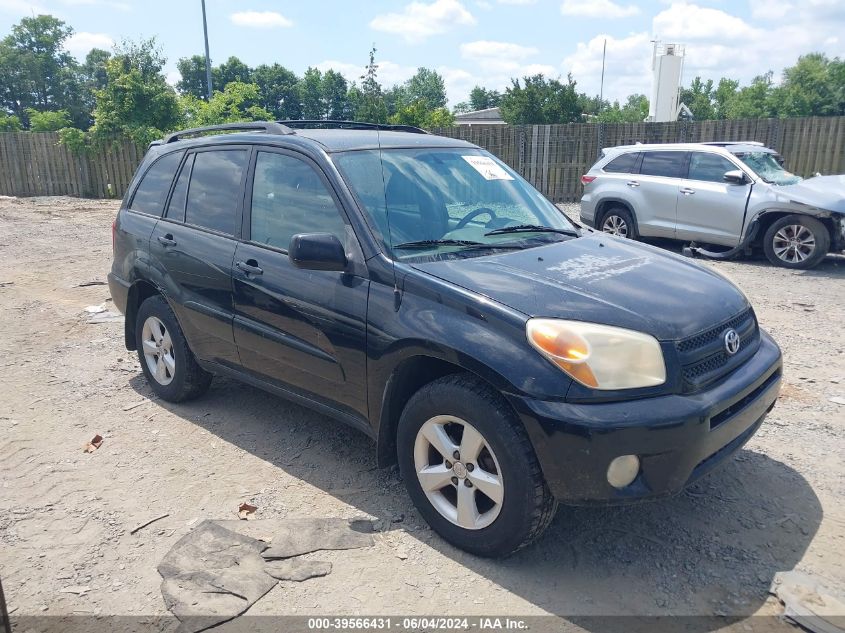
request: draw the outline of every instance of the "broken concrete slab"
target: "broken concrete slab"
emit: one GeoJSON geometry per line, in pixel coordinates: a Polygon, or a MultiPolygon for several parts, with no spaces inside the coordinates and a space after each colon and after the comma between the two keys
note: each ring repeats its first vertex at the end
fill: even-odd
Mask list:
{"type": "Polygon", "coordinates": [[[265,566],[265,571],[271,576],[279,580],[285,580],[301,582],[312,578],[326,576],[331,572],[332,566],[331,562],[321,561],[298,560],[300,559],[290,559],[266,561],[265,566]]]}
{"type": "Polygon", "coordinates": [[[836,595],[824,585],[822,580],[809,574],[795,571],[777,573],[769,592],[776,596],[784,605],[784,615],[806,629],[815,633],[845,633],[845,597],[836,595]]]}
{"type": "Polygon", "coordinates": [[[273,533],[270,546],[261,553],[266,560],[283,559],[321,550],[334,550],[353,549],[373,546],[373,526],[371,521],[350,520],[336,518],[305,518],[284,520],[273,533]]]}
{"type": "Polygon", "coordinates": [[[211,521],[204,521],[195,529],[180,539],[166,555],[157,568],[163,579],[161,589],[166,606],[181,621],[180,631],[193,632],[201,631],[229,620],[241,614],[278,583],[264,571],[265,562],[260,554],[267,544],[226,529],[211,521]]]}

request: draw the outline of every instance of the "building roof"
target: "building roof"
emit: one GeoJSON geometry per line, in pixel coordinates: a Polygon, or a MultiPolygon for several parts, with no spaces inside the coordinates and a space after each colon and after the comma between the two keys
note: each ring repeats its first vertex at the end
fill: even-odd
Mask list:
{"type": "Polygon", "coordinates": [[[504,123],[499,106],[458,114],[455,115],[456,123],[461,124],[499,124],[504,123]]]}

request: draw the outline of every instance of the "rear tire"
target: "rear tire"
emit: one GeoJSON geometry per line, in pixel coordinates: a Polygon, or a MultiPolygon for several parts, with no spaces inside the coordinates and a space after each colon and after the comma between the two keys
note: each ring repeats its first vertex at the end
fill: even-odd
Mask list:
{"type": "Polygon", "coordinates": [[[633,215],[628,209],[619,206],[615,206],[606,211],[601,217],[601,221],[598,227],[601,231],[619,237],[631,239],[638,239],[639,236],[633,215]]]}
{"type": "Polygon", "coordinates": [[[826,255],[830,247],[830,234],[826,226],[817,219],[803,215],[790,215],[779,219],[772,224],[765,233],[763,240],[764,251],[770,262],[778,266],[794,269],[808,269],[817,265],[826,255]]]}
{"type": "Polygon", "coordinates": [[[151,388],[158,397],[169,402],[180,402],[196,398],[206,392],[212,380],[212,375],[200,367],[189,347],[179,324],[167,301],[159,294],[146,299],[138,309],[135,325],[136,347],[143,372],[151,388]]]}
{"type": "Polygon", "coordinates": [[[446,540],[461,549],[480,556],[498,557],[510,554],[531,542],[546,530],[558,507],[545,481],[532,446],[522,425],[499,392],[468,373],[443,377],[421,388],[408,402],[400,419],[397,434],[397,447],[400,470],[411,498],[429,525],[446,540]]]}

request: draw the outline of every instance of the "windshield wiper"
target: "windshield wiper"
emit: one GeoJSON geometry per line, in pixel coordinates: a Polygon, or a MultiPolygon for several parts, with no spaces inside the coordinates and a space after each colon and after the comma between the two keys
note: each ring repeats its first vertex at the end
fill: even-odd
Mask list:
{"type": "Polygon", "coordinates": [[[524,247],[518,245],[494,244],[480,242],[467,240],[449,239],[430,239],[426,240],[422,240],[406,242],[393,246],[393,248],[408,249],[422,249],[439,246],[462,246],[471,248],[508,249],[520,249],[524,247]]]}
{"type": "Polygon", "coordinates": [[[527,224],[498,228],[486,233],[485,236],[499,235],[511,233],[534,232],[541,232],[556,233],[566,235],[573,237],[580,237],[580,234],[571,229],[561,229],[539,225],[527,224]]]}

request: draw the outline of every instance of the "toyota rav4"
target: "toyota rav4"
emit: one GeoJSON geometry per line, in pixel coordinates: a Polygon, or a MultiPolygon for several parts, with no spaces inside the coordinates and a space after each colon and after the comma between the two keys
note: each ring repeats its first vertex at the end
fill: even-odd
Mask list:
{"type": "Polygon", "coordinates": [[[228,376],[301,403],[357,428],[374,440],[379,465],[397,464],[420,515],[448,541],[478,555],[507,555],[539,535],[554,516],[557,504],[626,503],[677,493],[734,454],[752,436],[776,401],[781,381],[781,355],[741,291],[718,274],[693,261],[647,246],[577,226],[510,168],[477,146],[412,129],[349,123],[268,122],[177,132],[151,146],[125,196],[113,227],[114,261],[108,280],[115,303],[125,315],[125,347],[136,350],[146,379],[159,398],[176,403],[202,395],[215,375],[228,376]]]}

